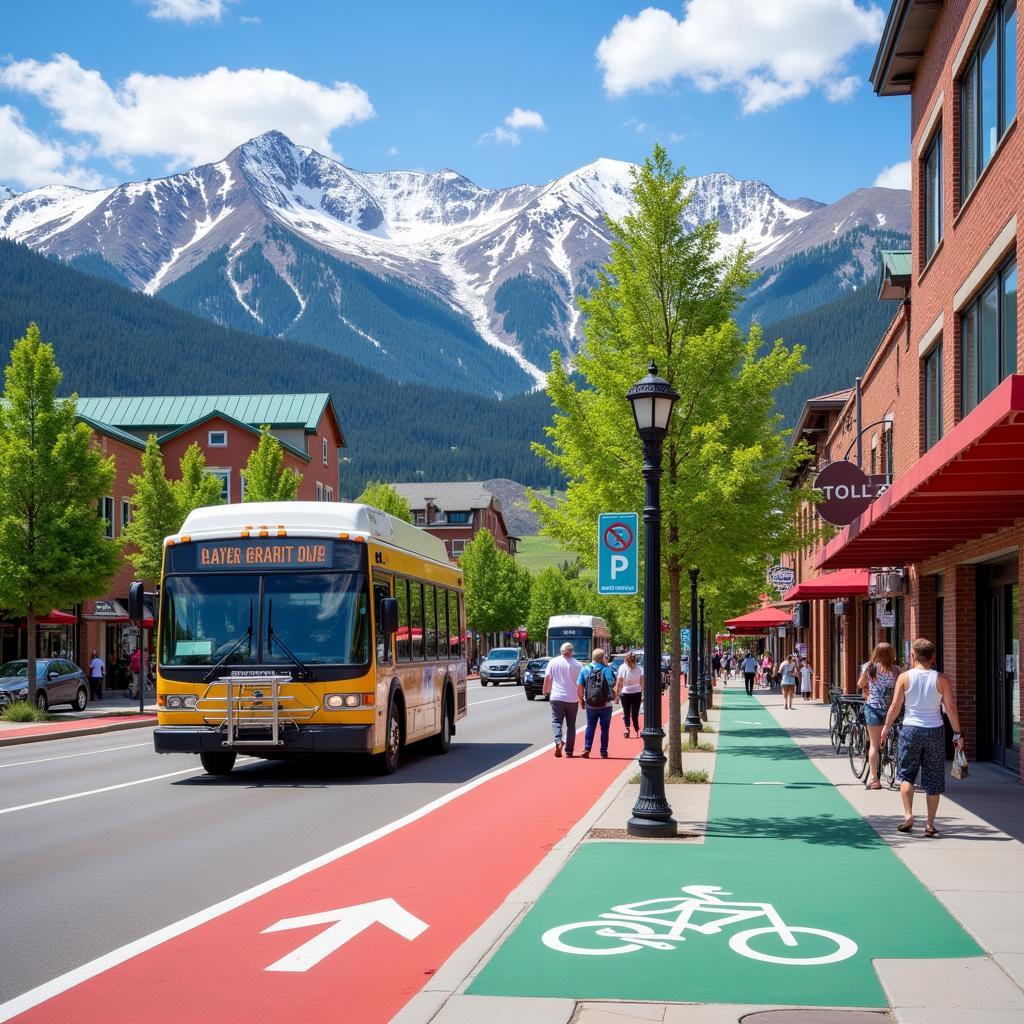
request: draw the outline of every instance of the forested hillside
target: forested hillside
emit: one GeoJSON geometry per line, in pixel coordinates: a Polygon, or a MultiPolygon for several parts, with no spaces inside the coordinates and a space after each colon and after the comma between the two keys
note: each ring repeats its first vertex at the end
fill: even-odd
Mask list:
{"type": "Polygon", "coordinates": [[[64,375],[64,390],[93,395],[121,395],[329,391],[334,395],[349,448],[343,452],[342,497],[354,497],[368,478],[449,480],[506,477],[538,487],[561,486],[561,480],[530,452],[530,441],[540,440],[551,416],[550,403],[543,391],[500,401],[470,394],[395,382],[324,349],[296,341],[262,337],[222,327],[169,305],[35,254],[19,244],[0,240],[0,354],[6,362],[12,341],[23,334],[29,321],[38,322],[44,339],[53,343],[64,375]]]}

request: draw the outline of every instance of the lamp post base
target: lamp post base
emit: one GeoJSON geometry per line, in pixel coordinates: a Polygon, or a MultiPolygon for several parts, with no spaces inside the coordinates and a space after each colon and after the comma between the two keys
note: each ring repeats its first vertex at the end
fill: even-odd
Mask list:
{"type": "Polygon", "coordinates": [[[672,838],[678,836],[678,823],[669,815],[668,820],[641,818],[634,816],[627,821],[627,831],[629,835],[641,838],[672,838]]]}

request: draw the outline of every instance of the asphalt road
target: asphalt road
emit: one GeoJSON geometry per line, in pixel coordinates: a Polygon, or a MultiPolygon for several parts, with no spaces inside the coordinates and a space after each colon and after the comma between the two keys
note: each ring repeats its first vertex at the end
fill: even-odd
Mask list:
{"type": "Polygon", "coordinates": [[[482,688],[474,682],[469,691],[470,709],[447,756],[437,756],[410,746],[396,775],[380,778],[364,762],[313,759],[291,762],[241,761],[229,777],[207,777],[194,756],[155,756],[149,729],[0,748],[0,846],[5,873],[2,898],[7,967],[0,974],[0,1003],[99,956],[394,821],[476,777],[551,740],[547,703],[527,701],[520,687],[482,688]]]}

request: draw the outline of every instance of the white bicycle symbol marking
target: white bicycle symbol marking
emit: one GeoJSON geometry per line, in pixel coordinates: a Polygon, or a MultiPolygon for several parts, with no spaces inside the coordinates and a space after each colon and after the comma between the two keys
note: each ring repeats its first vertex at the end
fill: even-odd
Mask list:
{"type": "Polygon", "coordinates": [[[769,926],[749,929],[732,935],[728,942],[733,951],[748,958],[768,963],[798,966],[814,966],[840,962],[858,952],[858,945],[848,937],[822,929],[787,925],[771,903],[730,901],[720,897],[733,895],[716,886],[692,885],[682,887],[683,896],[662,898],[615,906],[609,912],[599,914],[600,920],[575,922],[548,929],[541,939],[552,950],[578,955],[599,956],[626,954],[644,949],[671,950],[686,939],[685,931],[714,936],[732,924],[764,917],[770,922],[769,926]],[[825,955],[800,956],[798,934],[827,939],[836,948],[825,955]],[[752,940],[764,935],[777,935],[784,945],[794,949],[797,955],[783,956],[762,952],[752,946],[752,940]],[[600,948],[572,945],[572,932],[610,940],[600,948]],[[695,914],[710,916],[703,924],[692,920],[695,914]]]}

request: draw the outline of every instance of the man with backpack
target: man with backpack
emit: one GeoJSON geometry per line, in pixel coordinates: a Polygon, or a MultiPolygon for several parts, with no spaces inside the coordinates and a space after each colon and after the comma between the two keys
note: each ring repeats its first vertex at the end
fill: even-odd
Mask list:
{"type": "Polygon", "coordinates": [[[607,666],[604,649],[596,648],[593,652],[593,661],[581,671],[578,687],[580,706],[584,708],[586,715],[583,758],[588,759],[598,725],[600,725],[600,754],[602,758],[608,758],[608,743],[613,706],[616,700],[614,693],[615,680],[611,669],[607,666]]]}

